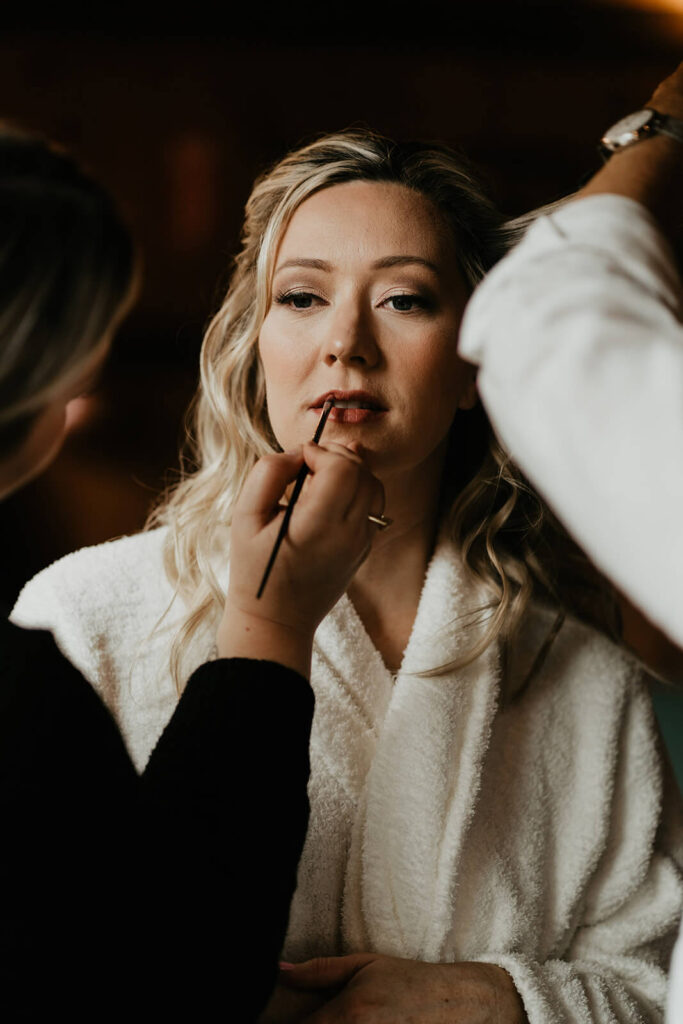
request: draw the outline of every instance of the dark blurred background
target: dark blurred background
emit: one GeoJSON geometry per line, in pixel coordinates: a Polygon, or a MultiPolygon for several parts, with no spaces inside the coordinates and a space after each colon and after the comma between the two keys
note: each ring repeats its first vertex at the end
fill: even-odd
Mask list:
{"type": "MultiPolygon", "coordinates": [[[[0,116],[42,132],[68,147],[117,196],[142,251],[145,278],[137,306],[122,328],[98,391],[80,401],[69,439],[56,463],[45,475],[0,509],[5,551],[0,599],[11,605],[24,579],[70,550],[138,530],[163,487],[173,479],[185,410],[194,389],[202,330],[221,293],[238,240],[243,206],[255,176],[290,148],[323,132],[361,123],[391,136],[441,139],[465,151],[483,171],[500,206],[512,216],[571,192],[598,166],[597,142],[605,127],[644,104],[655,85],[683,59],[683,0],[573,0],[569,2],[496,0],[400,5],[349,2],[273,7],[209,5],[198,0],[179,14],[132,4],[103,5],[88,17],[65,6],[0,13],[0,116]]],[[[667,693],[657,696],[657,708],[683,782],[683,700],[667,693]]]]}

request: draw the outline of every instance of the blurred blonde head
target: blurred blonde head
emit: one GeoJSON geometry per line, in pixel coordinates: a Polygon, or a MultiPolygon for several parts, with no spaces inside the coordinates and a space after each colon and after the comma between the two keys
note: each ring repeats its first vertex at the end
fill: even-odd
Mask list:
{"type": "Polygon", "coordinates": [[[130,302],[135,274],[132,241],[110,196],[65,153],[41,138],[6,125],[0,125],[0,457],[9,454],[22,444],[42,410],[74,379],[96,350],[103,345],[130,302]]]}

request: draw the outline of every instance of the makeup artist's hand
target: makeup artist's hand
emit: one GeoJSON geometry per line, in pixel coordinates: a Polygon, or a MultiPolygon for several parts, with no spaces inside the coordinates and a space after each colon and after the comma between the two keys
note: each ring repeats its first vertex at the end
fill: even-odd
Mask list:
{"type": "Polygon", "coordinates": [[[257,463],[247,479],[235,509],[231,537],[230,585],[217,638],[219,655],[265,658],[278,661],[308,675],[313,635],[319,623],[343,593],[368,553],[377,528],[366,517],[383,512],[384,495],[381,483],[372,475],[360,455],[340,444],[331,442],[319,446],[309,443],[297,452],[268,455],[257,463]],[[256,594],[284,513],[279,503],[305,461],[310,470],[262,596],[257,600],[256,594]]]}
{"type": "Polygon", "coordinates": [[[321,958],[299,964],[280,972],[280,983],[296,989],[329,994],[325,1006],[299,1018],[299,1024],[341,1024],[352,1021],[362,1024],[408,1024],[411,1020],[424,1024],[452,1024],[457,1021],[466,1024],[525,1024],[527,1020],[522,1001],[509,974],[497,965],[470,962],[443,964],[434,964],[367,953],[321,958]]]}

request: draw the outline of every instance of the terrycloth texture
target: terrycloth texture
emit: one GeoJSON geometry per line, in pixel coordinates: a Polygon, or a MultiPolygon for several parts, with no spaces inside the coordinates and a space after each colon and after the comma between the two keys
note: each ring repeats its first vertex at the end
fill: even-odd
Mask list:
{"type": "Polygon", "coordinates": [[[679,934],[671,961],[668,996],[667,1001],[667,1024],[683,1024],[683,934],[679,934]]]}
{"type": "MultiPolygon", "coordinates": [[[[10,618],[19,625],[52,630],[62,652],[96,688],[115,717],[136,768],[142,772],[155,745],[171,717],[179,696],[169,670],[170,645],[181,615],[172,608],[173,592],[162,566],[163,530],[159,530],[84,549],[67,556],[30,580],[21,593],[10,618]],[[170,611],[159,630],[154,630],[169,607],[170,611]]],[[[208,631],[196,644],[190,672],[208,659],[216,639],[208,631]]]]}
{"type": "MultiPolygon", "coordinates": [[[[531,1024],[660,1021],[665,992],[664,971],[681,908],[679,801],[672,789],[664,791],[651,708],[634,663],[612,645],[576,622],[565,623],[540,671],[515,700],[499,708],[500,663],[494,648],[465,670],[422,679],[416,671],[450,661],[472,637],[461,625],[477,601],[449,544],[441,542],[430,565],[413,632],[395,684],[346,597],[342,599],[317,632],[312,679],[317,701],[311,743],[310,819],[284,953],[287,959],[364,949],[432,961],[477,960],[498,963],[510,972],[523,998],[531,1024]]],[[[147,634],[171,596],[160,566],[161,531],[75,553],[36,577],[23,591],[13,616],[16,621],[52,626],[61,647],[93,682],[118,717],[137,763],[142,764],[173,706],[173,686],[163,675],[168,661],[168,635],[147,641],[147,634]],[[145,640],[145,655],[130,663],[145,640]]],[[[508,670],[508,684],[519,684],[554,621],[545,611],[533,609],[508,670]]],[[[205,658],[213,639],[209,628],[192,655],[205,658]]]]}

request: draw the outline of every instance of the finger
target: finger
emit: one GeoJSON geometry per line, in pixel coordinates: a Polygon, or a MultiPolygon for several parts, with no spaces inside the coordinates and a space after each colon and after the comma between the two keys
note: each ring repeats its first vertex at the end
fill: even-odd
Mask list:
{"type": "Polygon", "coordinates": [[[377,526],[369,520],[370,514],[381,514],[384,507],[384,488],[380,481],[369,472],[365,472],[360,478],[354,498],[349,504],[345,515],[344,522],[347,533],[363,544],[363,550],[358,552],[357,568],[364,561],[370,551],[378,533],[377,526]]]}
{"type": "Polygon", "coordinates": [[[293,452],[282,453],[265,456],[256,463],[246,480],[236,506],[240,513],[253,516],[263,523],[268,522],[278,510],[278,504],[287,488],[295,479],[303,463],[303,455],[300,449],[293,452]]]}
{"type": "Polygon", "coordinates": [[[364,464],[364,460],[355,450],[348,446],[337,442],[330,441],[323,444],[322,443],[317,445],[312,442],[307,442],[304,448],[304,453],[308,464],[308,453],[310,452],[311,459],[315,460],[316,453],[327,452],[347,458],[348,460],[358,464],[364,464]]]}
{"type": "MultiPolygon", "coordinates": [[[[306,1016],[297,1021],[297,1024],[349,1024],[350,1018],[343,998],[343,989],[341,995],[333,995],[332,998],[325,1002],[321,1008],[306,1016]]],[[[355,1019],[358,1019],[357,1014],[355,1019]]]]}
{"type": "Polygon", "coordinates": [[[315,451],[310,451],[307,445],[304,451],[304,457],[312,472],[312,477],[308,482],[307,504],[312,515],[321,517],[330,521],[342,521],[346,516],[347,510],[355,500],[361,481],[370,474],[362,461],[346,450],[345,454],[337,451],[325,450],[318,450],[316,446],[310,446],[315,451]]]}
{"type": "MultiPolygon", "coordinates": [[[[382,483],[369,472],[363,476],[359,481],[354,500],[347,509],[346,518],[349,522],[359,525],[363,522],[367,525],[371,525],[368,520],[368,514],[383,515],[385,503],[384,489],[382,483]]],[[[377,532],[376,528],[370,532],[370,536],[374,536],[377,532]]]]}
{"type": "Polygon", "coordinates": [[[297,964],[280,963],[279,982],[290,987],[312,989],[336,988],[346,985],[357,972],[378,958],[378,954],[368,953],[360,953],[337,957],[320,957],[297,964]]]}

